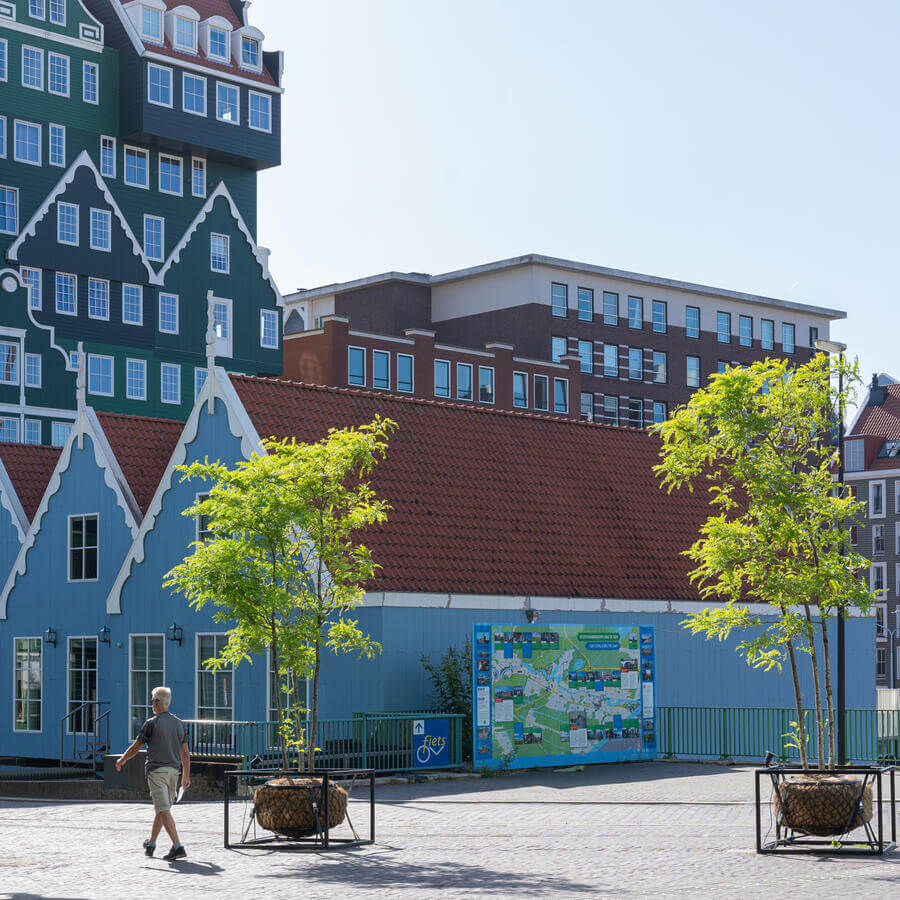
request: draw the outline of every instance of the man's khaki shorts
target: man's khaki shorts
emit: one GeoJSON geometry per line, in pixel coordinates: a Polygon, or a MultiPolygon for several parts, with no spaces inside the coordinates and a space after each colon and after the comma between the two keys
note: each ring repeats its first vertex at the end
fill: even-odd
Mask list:
{"type": "Polygon", "coordinates": [[[153,770],[147,773],[147,778],[150,795],[156,813],[169,811],[176,797],[180,772],[176,767],[164,766],[153,770]]]}

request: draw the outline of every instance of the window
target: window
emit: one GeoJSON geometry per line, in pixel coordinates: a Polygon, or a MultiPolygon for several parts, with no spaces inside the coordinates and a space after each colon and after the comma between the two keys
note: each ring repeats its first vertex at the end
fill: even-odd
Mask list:
{"type": "Polygon", "coordinates": [[[206,368],[196,367],[194,373],[194,396],[195,402],[204,388],[208,375],[208,371],[206,368]]]}
{"type": "Polygon", "coordinates": [[[618,325],[618,294],[604,291],[603,294],[603,323],[606,325],[618,325]]]}
{"type": "MultiPolygon", "coordinates": [[[[231,330],[230,326],[231,318],[231,300],[215,299],[212,304],[212,312],[213,324],[218,339],[228,342],[229,349],[231,330]]],[[[230,355],[230,348],[227,355],[230,355]]]]}
{"type": "Polygon", "coordinates": [[[271,97],[266,94],[250,91],[248,95],[249,121],[249,127],[252,129],[270,133],[272,129],[271,104],[271,97]]]}
{"type": "Polygon", "coordinates": [[[578,319],[582,321],[593,322],[593,317],[594,295],[593,290],[579,287],[577,290],[578,314],[578,319]]]}
{"type": "Polygon", "coordinates": [[[184,111],[205,117],[207,113],[206,106],[206,78],[183,73],[183,88],[182,95],[184,111]]]}
{"type": "Polygon", "coordinates": [[[148,67],[148,100],[151,104],[172,107],[172,69],[150,63],[148,67]]]}
{"type": "Polygon", "coordinates": [[[86,702],[97,698],[97,637],[91,638],[69,638],[67,657],[67,712],[70,716],[69,733],[88,734],[95,731],[96,711],[94,705],[84,706],[86,702]]]}
{"type": "Polygon", "coordinates": [[[179,16],[176,19],[176,47],[193,52],[196,52],[196,23],[190,19],[179,16]]]}
{"type": "Polygon", "coordinates": [[[162,11],[144,6],[141,8],[141,33],[142,37],[162,44],[163,25],[162,11]]]}
{"type": "Polygon", "coordinates": [[[0,81],[5,82],[8,80],[8,42],[4,39],[0,39],[0,81]]]}
{"type": "Polygon", "coordinates": [[[279,345],[278,340],[278,315],[277,311],[269,310],[260,310],[260,346],[269,349],[277,349],[279,345]]]}
{"type": "Polygon", "coordinates": [[[182,195],[182,158],[161,154],[159,155],[159,190],[163,193],[180,196],[182,195]]]}
{"type": "Polygon", "coordinates": [[[479,366],[479,402],[484,403],[494,403],[494,369],[491,367],[479,366]]]}
{"type": "Polygon", "coordinates": [[[41,309],[42,304],[41,291],[41,285],[42,277],[40,269],[22,267],[20,271],[21,278],[28,291],[30,309],[41,309]]]}
{"type": "Polygon", "coordinates": [[[124,178],[125,184],[143,188],[149,188],[149,151],[137,148],[126,146],[124,152],[124,178]]]}
{"type": "Polygon", "coordinates": [[[161,382],[161,399],[164,404],[180,404],[181,400],[181,366],[177,364],[167,363],[162,363],[160,368],[161,382]]]}
{"type": "Polygon", "coordinates": [[[610,395],[604,395],[603,400],[603,420],[606,424],[619,425],[619,397],[610,395]]]}
{"type": "Polygon", "coordinates": [[[700,358],[695,356],[686,356],[686,386],[696,388],[700,386],[700,358]]]}
{"type": "Polygon", "coordinates": [[[884,531],[884,525],[872,525],[872,552],[873,556],[878,555],[884,555],[885,550],[884,531]]]}
{"type": "Polygon", "coordinates": [[[146,361],[130,358],[126,360],[126,395],[127,399],[141,401],[146,400],[146,361]]]}
{"type": "Polygon", "coordinates": [[[604,344],[603,349],[603,362],[604,376],[609,377],[618,377],[618,345],[604,344]]]}
{"type": "Polygon", "coordinates": [[[560,414],[568,414],[569,409],[568,402],[568,380],[561,378],[554,378],[554,412],[560,414]]]}
{"type": "Polygon", "coordinates": [[[194,157],[192,160],[192,194],[196,197],[205,197],[207,189],[206,168],[206,160],[201,158],[194,157]]]}
{"type": "Polygon", "coordinates": [[[219,121],[227,122],[233,124],[239,124],[240,120],[239,107],[239,91],[237,87],[232,85],[217,82],[217,101],[216,116],[219,121]]]}
{"type": "Polygon", "coordinates": [[[83,62],[83,102],[97,105],[99,102],[99,66],[95,63],[83,62]]]}
{"type": "Polygon", "coordinates": [[[659,384],[663,384],[667,383],[667,353],[662,351],[653,351],[652,356],[652,382],[659,384]]]}
{"type": "Polygon", "coordinates": [[[57,239],[59,244],[78,246],[79,240],[79,207],[73,204],[58,202],[57,207],[57,239]]]}
{"type": "Polygon", "coordinates": [[[629,399],[627,403],[628,426],[635,428],[643,428],[643,401],[639,399],[629,399]]]}
{"type": "Polygon", "coordinates": [[[864,468],[864,440],[847,440],[845,443],[845,456],[846,470],[849,472],[862,471],[864,468]]]}
{"type": "Polygon", "coordinates": [[[26,419],[25,424],[24,443],[31,445],[40,445],[42,442],[42,429],[40,420],[30,419],[26,419]]]}
{"type": "Polygon", "coordinates": [[[724,312],[717,312],[717,342],[726,344],[731,342],[731,314],[724,312]]]}
{"type": "Polygon", "coordinates": [[[88,393],[101,396],[114,396],[113,366],[113,357],[89,354],[88,358],[87,387],[88,393]]]}
{"type": "Polygon", "coordinates": [[[124,324],[138,325],[142,325],[143,315],[142,316],[143,307],[142,286],[129,284],[123,284],[122,289],[122,320],[124,324]]]}
{"type": "Polygon", "coordinates": [[[38,90],[43,90],[44,51],[40,49],[27,46],[22,46],[22,86],[38,90]]]}
{"type": "Polygon", "coordinates": [[[50,22],[59,25],[65,25],[66,21],[66,0],[50,0],[49,13],[50,11],[50,22]]]}
{"type": "Polygon", "coordinates": [[[67,371],[77,372],[79,370],[80,360],[79,352],[76,350],[70,350],[69,353],[67,367],[67,371]]]}
{"type": "Polygon", "coordinates": [[[652,331],[655,333],[667,333],[667,305],[664,301],[652,300],[652,331]]]}
{"type": "Polygon", "coordinates": [[[871,518],[879,518],[886,516],[885,505],[885,481],[873,481],[869,483],[869,493],[868,516],[871,518]]]}
{"type": "Polygon", "coordinates": [[[580,418],[585,421],[593,421],[594,409],[594,398],[593,393],[587,392],[580,392],[580,418]]]}
{"type": "MultiPolygon", "coordinates": [[[[196,530],[196,539],[198,542],[205,543],[215,539],[215,533],[211,527],[211,516],[205,514],[201,514],[195,518],[196,530]]],[[[198,504],[204,502],[209,499],[209,493],[198,493],[195,500],[198,504]]]]}
{"type": "Polygon", "coordinates": [[[19,422],[18,418],[4,417],[0,417],[0,442],[13,443],[18,443],[19,439],[19,422]]]}
{"type": "Polygon", "coordinates": [[[230,266],[230,241],[228,236],[219,234],[212,234],[210,240],[210,263],[211,271],[228,274],[230,266]]]}
{"type": "Polygon", "coordinates": [[[6,116],[0,116],[0,159],[7,157],[7,121],[6,116]]]}
{"type": "Polygon", "coordinates": [[[153,715],[152,704],[152,689],[165,685],[165,675],[164,652],[165,640],[164,635],[130,635],[129,669],[130,725],[129,738],[136,738],[144,722],[153,715]]]}
{"type": "Polygon", "coordinates": [[[766,350],[770,350],[774,349],[774,321],[761,318],[760,333],[760,344],[762,349],[766,350]]]}
{"type": "Polygon", "coordinates": [[[15,638],[14,643],[14,731],[40,732],[42,728],[42,641],[40,637],[34,638],[15,638]]]}
{"type": "Polygon", "coordinates": [[[788,323],[782,323],[782,351],[786,354],[791,354],[795,352],[795,325],[788,323]]]}
{"type": "Polygon", "coordinates": [[[144,215],[144,247],[146,255],[150,260],[161,261],[164,259],[164,220],[160,217],[144,215]]]}
{"type": "Polygon", "coordinates": [[[66,444],[71,428],[71,424],[66,422],[51,422],[51,445],[57,447],[61,447],[66,444]]]}
{"type": "Polygon", "coordinates": [[[68,56],[53,52],[48,52],[48,89],[50,93],[66,97],[70,96],[69,86],[70,60],[68,56]]]}
{"type": "Polygon", "coordinates": [[[0,341],[0,384],[5,384],[16,385],[19,383],[18,357],[19,344],[6,341],[0,341]]]}
{"type": "Polygon", "coordinates": [[[593,374],[593,341],[579,340],[577,345],[578,349],[578,354],[580,358],[580,369],[582,373],[593,374]]]}
{"type": "Polygon", "coordinates": [[[241,40],[241,66],[247,68],[258,70],[261,68],[260,48],[260,42],[254,38],[243,36],[241,40]]]}
{"type": "Polygon", "coordinates": [[[886,676],[886,652],[884,648],[877,648],[876,663],[876,676],[883,678],[886,676]]]}
{"type": "Polygon", "coordinates": [[[15,121],[14,157],[16,161],[36,165],[41,165],[41,126],[29,122],[15,121]]]}
{"type": "MultiPolygon", "coordinates": [[[[234,720],[233,671],[230,665],[223,666],[215,670],[205,669],[203,664],[205,660],[219,656],[227,642],[227,636],[219,634],[199,634],[197,638],[197,667],[196,671],[197,693],[196,709],[197,717],[202,720],[220,720],[228,722],[234,720]]],[[[221,726],[201,725],[195,730],[196,739],[210,743],[218,743],[223,745],[231,743],[231,726],[221,726]]]]}
{"type": "Polygon", "coordinates": [[[567,353],[567,339],[562,336],[551,336],[551,357],[554,362],[560,361],[567,353]]]}
{"type": "Polygon", "coordinates": [[[628,327],[635,330],[642,330],[643,324],[643,299],[640,297],[629,296],[627,301],[628,303],[628,327]]]}
{"type": "Polygon", "coordinates": [[[653,401],[653,420],[654,424],[660,424],[668,419],[668,406],[666,402],[660,401],[653,401]]]}
{"type": "Polygon", "coordinates": [[[65,127],[59,125],[49,124],[49,161],[50,165],[61,167],[65,167],[66,147],[66,136],[65,127]]]}
{"type": "Polygon", "coordinates": [[[8,234],[18,234],[18,190],[9,187],[0,186],[0,232],[8,234]]]}
{"type": "Polygon", "coordinates": [[[29,0],[29,17],[43,19],[45,18],[45,4],[44,0],[29,0]]]}
{"type": "Polygon", "coordinates": [[[210,27],[209,32],[209,56],[214,59],[225,61],[229,60],[228,40],[227,33],[221,29],[210,27]]]}
{"type": "Polygon", "coordinates": [[[739,342],[741,346],[748,347],[752,347],[753,335],[753,321],[751,316],[739,315],[739,342]]]}
{"type": "Polygon", "coordinates": [[[88,296],[89,303],[88,308],[88,314],[90,318],[96,319],[109,320],[109,281],[91,277],[88,282],[89,291],[88,296]]]}
{"type": "Polygon", "coordinates": [[[517,408],[528,408],[528,377],[526,373],[520,372],[513,372],[513,405],[517,408]]]}
{"type": "Polygon", "coordinates": [[[70,274],[60,273],[56,273],[55,296],[55,309],[58,314],[73,315],[77,315],[77,287],[76,276],[70,274]]]}
{"type": "Polygon", "coordinates": [[[116,139],[112,137],[102,136],[100,144],[100,163],[101,175],[106,178],[115,178],[116,174],[116,139]]]}
{"type": "Polygon", "coordinates": [[[402,392],[413,393],[413,356],[406,354],[397,354],[397,390],[402,392]]]}
{"type": "Polygon", "coordinates": [[[726,373],[729,365],[726,361],[718,360],[717,365],[717,374],[721,375],[726,373]]]}
{"type": "Polygon", "coordinates": [[[177,334],[179,331],[179,298],[177,295],[161,292],[159,295],[159,313],[158,326],[160,333],[177,334]]]}
{"type": "Polygon", "coordinates": [[[885,571],[886,567],[884,563],[878,563],[872,565],[870,569],[870,589],[873,593],[882,594],[885,589],[885,571]]]}
{"type": "Polygon", "coordinates": [[[434,362],[434,393],[436,397],[442,397],[447,398],[451,396],[450,387],[450,365],[449,361],[436,359],[434,362]]]}
{"type": "Polygon", "coordinates": [[[700,335],[700,308],[693,306],[686,306],[686,337],[694,339],[699,339],[700,335]]]}
{"type": "Polygon", "coordinates": [[[98,515],[79,515],[69,517],[68,575],[69,581],[93,581],[98,579],[98,515]]]}
{"type": "Polygon", "coordinates": [[[809,346],[811,350],[815,349],[815,345],[819,338],[819,331],[818,327],[810,326],[809,329],[809,346]]]}
{"type": "Polygon", "coordinates": [[[365,355],[365,349],[358,347],[348,347],[348,385],[364,386],[366,382],[365,355]]]}
{"type": "Polygon", "coordinates": [[[390,389],[390,353],[379,350],[373,350],[372,371],[372,386],[376,388],[386,389],[390,389]]]}
{"type": "Polygon", "coordinates": [[[643,381],[643,351],[639,348],[628,348],[628,376],[630,380],[643,381]]]}
{"type": "Polygon", "coordinates": [[[534,408],[538,410],[548,411],[549,397],[549,378],[545,375],[534,375],[534,408]]]}
{"type": "Polygon", "coordinates": [[[90,209],[90,243],[91,249],[103,251],[111,251],[111,212],[107,210],[90,209]]]}
{"type": "Polygon", "coordinates": [[[558,283],[551,283],[551,311],[553,316],[564,318],[567,316],[567,285],[558,283]]]}
{"type": "Polygon", "coordinates": [[[457,390],[457,398],[463,400],[473,400],[472,385],[472,366],[469,364],[457,363],[456,368],[457,390]]]}

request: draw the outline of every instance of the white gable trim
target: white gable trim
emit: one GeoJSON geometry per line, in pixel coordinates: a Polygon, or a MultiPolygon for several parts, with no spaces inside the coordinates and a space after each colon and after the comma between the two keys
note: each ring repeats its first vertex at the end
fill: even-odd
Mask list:
{"type": "Polygon", "coordinates": [[[7,258],[12,261],[18,261],[18,252],[21,246],[28,237],[34,237],[38,223],[45,217],[52,205],[73,181],[78,170],[83,167],[88,168],[93,174],[98,188],[111,208],[132,245],[134,253],[146,268],[149,281],[154,284],[161,284],[156,275],[143,249],[86,150],[81,152],[44,200],[7,251],[7,258]]]}
{"type": "Polygon", "coordinates": [[[144,45],[130,17],[120,2],[111,2],[110,5],[118,17],[136,52],[140,55],[144,55],[144,45]]]}
{"type": "Polygon", "coordinates": [[[27,517],[4,463],[0,460],[0,505],[9,513],[12,524],[16,530],[20,544],[24,541],[29,525],[27,517]]]}
{"type": "MultiPolygon", "coordinates": [[[[28,318],[32,325],[36,328],[48,331],[50,335],[50,347],[60,352],[68,367],[68,353],[55,342],[55,326],[40,323],[34,317],[27,295],[27,288],[22,281],[19,271],[11,268],[0,269],[0,284],[7,275],[15,278],[20,289],[26,289],[25,307],[28,318]]],[[[29,406],[27,410],[40,409],[43,415],[65,416],[70,418],[74,416],[74,412],[70,410],[65,412],[29,406]]],[[[16,412],[21,411],[22,407],[18,405],[16,412]]],[[[5,408],[7,404],[0,404],[0,408],[5,408]]]]}

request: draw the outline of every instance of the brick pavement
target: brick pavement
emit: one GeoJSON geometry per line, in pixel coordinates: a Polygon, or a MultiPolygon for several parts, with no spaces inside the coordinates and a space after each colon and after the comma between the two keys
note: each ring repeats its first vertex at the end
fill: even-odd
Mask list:
{"type": "MultiPolygon", "coordinates": [[[[148,805],[0,801],[0,898],[118,898],[178,893],[180,898],[383,897],[627,897],[855,897],[884,898],[900,895],[900,852],[882,859],[786,858],[761,857],[753,852],[752,770],[693,764],[649,764],[594,766],[581,773],[529,773],[482,780],[378,787],[378,841],[376,846],[329,854],[302,854],[254,850],[226,851],[221,842],[221,803],[190,803],[176,810],[180,830],[190,856],[176,865],[145,858],[139,848],[151,817],[148,805]]],[[[365,806],[351,803],[354,819],[363,822],[365,806]]]]}

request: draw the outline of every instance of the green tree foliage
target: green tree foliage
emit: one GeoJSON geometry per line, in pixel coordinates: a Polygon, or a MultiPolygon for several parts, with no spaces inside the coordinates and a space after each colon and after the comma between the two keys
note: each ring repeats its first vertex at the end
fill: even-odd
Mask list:
{"type": "Polygon", "coordinates": [[[472,652],[471,641],[467,638],[462,651],[451,645],[436,662],[423,654],[419,657],[432,685],[432,706],[436,712],[462,714],[462,739],[464,757],[469,758],[472,751],[472,652]]]}
{"type": "Polygon", "coordinates": [[[289,747],[303,746],[305,715],[309,712],[309,730],[305,737],[308,769],[313,770],[318,716],[318,693],[322,650],[371,658],[382,649],[347,616],[361,601],[366,586],[378,568],[368,549],[354,538],[359,530],[385,522],[389,505],[377,497],[366,479],[386,453],[388,435],[396,426],[391,420],[376,418],[371,424],[332,431],[319,443],[265,440],[266,452],[230,468],[220,462],[197,462],[180,467],[181,478],[212,482],[208,495],[183,512],[186,517],[202,517],[213,538],[194,544],[193,552],[168,573],[165,585],[183,592],[194,609],[215,605],[214,621],[232,624],[224,651],[204,664],[211,669],[240,664],[258,654],[271,653],[276,681],[281,689],[275,691],[283,765],[287,768],[289,747]],[[307,712],[300,685],[311,678],[310,708],[307,712]]]}
{"type": "Polygon", "coordinates": [[[848,395],[858,378],[855,367],[819,354],[806,365],[794,369],[785,361],[768,359],[715,376],[667,421],[656,427],[662,438],[661,462],[655,469],[665,489],[701,486],[709,491],[714,512],[701,527],[699,540],[685,553],[696,566],[690,574],[702,597],[725,601],[688,617],[684,624],[694,633],[723,640],[738,631],[749,635],[737,646],[750,666],[767,670],[780,669],[785,656],[789,660],[797,709],[801,763],[807,765],[803,707],[798,674],[798,654],[807,654],[812,668],[820,768],[835,762],[834,722],[828,620],[836,615],[847,616],[852,607],[867,612],[873,599],[860,575],[868,561],[849,548],[849,527],[863,507],[847,492],[838,496],[833,476],[838,456],[830,438],[836,429],[834,408],[846,409],[848,396],[836,397],[832,375],[841,366],[848,395]],[[746,601],[771,605],[774,616],[765,618],[748,609],[746,601]],[[826,708],[830,746],[825,753],[826,708]],[[821,639],[824,673],[815,637],[821,639]]]}

